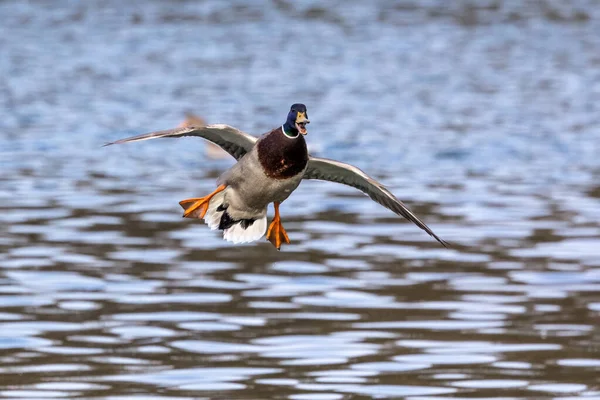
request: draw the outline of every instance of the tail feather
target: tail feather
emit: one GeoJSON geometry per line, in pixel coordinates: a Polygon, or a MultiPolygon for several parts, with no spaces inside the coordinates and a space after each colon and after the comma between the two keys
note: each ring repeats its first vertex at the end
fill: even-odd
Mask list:
{"type": "Polygon", "coordinates": [[[209,206],[205,218],[205,223],[209,226],[211,230],[215,230],[219,229],[221,219],[226,209],[223,207],[224,195],[220,193],[216,196],[209,202],[209,206]]]}
{"type": "MultiPolygon", "coordinates": [[[[258,240],[266,233],[267,225],[267,219],[266,214],[256,219],[250,219],[234,220],[227,212],[227,208],[224,204],[225,196],[225,192],[221,192],[213,196],[209,202],[207,211],[204,217],[204,220],[211,230],[223,229],[223,236],[225,240],[235,243],[246,243],[258,240]]],[[[200,210],[195,210],[189,217],[199,218],[200,210]]],[[[192,202],[180,204],[186,209],[193,205],[193,200],[192,202]]]]}
{"type": "Polygon", "coordinates": [[[225,240],[235,243],[249,243],[260,239],[265,234],[267,227],[267,217],[265,216],[256,220],[244,220],[236,221],[231,227],[224,230],[224,234],[223,236],[225,240]],[[253,221],[252,223],[244,222],[246,221],[253,221]]]}

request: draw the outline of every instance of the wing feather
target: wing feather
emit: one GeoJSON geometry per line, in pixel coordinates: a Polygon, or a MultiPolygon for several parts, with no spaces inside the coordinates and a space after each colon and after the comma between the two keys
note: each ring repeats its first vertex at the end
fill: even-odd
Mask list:
{"type": "Polygon", "coordinates": [[[228,125],[220,124],[213,124],[209,125],[196,127],[185,127],[158,131],[139,135],[119,140],[105,144],[104,146],[168,137],[172,138],[176,138],[188,136],[195,136],[203,138],[217,145],[234,157],[238,159],[250,151],[256,142],[257,138],[228,125]]]}
{"type": "Polygon", "coordinates": [[[303,179],[314,179],[335,182],[354,187],[360,190],[370,197],[371,199],[412,222],[422,229],[439,242],[445,247],[448,247],[448,243],[441,239],[422,221],[413,213],[383,185],[381,183],[370,177],[357,167],[337,161],[328,159],[314,157],[310,157],[307,168],[304,175],[303,179]]]}

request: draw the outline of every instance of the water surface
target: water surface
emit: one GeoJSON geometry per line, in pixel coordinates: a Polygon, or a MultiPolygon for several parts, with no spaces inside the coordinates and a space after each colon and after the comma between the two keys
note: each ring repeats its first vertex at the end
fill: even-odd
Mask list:
{"type": "Polygon", "coordinates": [[[0,248],[0,397],[147,399],[238,398],[335,400],[367,398],[458,399],[600,398],[600,338],[597,327],[600,314],[600,175],[598,116],[600,112],[600,10],[594,1],[573,2],[569,7],[557,2],[488,1],[474,6],[465,1],[398,2],[208,1],[196,2],[0,2],[0,248]],[[293,102],[308,104],[311,122],[308,140],[312,153],[352,162],[384,182],[453,247],[447,250],[416,228],[348,187],[305,181],[280,210],[293,243],[277,253],[268,242],[239,246],[227,244],[200,222],[181,219],[178,200],[211,192],[216,178],[233,161],[207,158],[202,141],[191,139],[157,141],[102,148],[105,141],[179,124],[186,109],[259,135],[277,125],[293,102]]]}

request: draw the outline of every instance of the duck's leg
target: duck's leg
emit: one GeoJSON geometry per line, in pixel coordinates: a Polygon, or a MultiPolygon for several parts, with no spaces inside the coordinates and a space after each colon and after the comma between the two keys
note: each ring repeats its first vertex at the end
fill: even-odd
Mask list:
{"type": "Polygon", "coordinates": [[[180,201],[179,203],[185,211],[182,217],[186,217],[203,219],[207,212],[210,200],[218,193],[224,190],[227,187],[224,185],[220,185],[215,191],[208,195],[204,197],[198,198],[191,198],[180,201]]]}
{"type": "Polygon", "coordinates": [[[289,244],[290,242],[289,238],[281,222],[279,211],[280,202],[274,202],[275,215],[267,231],[266,238],[279,250],[281,246],[282,242],[289,244]]]}

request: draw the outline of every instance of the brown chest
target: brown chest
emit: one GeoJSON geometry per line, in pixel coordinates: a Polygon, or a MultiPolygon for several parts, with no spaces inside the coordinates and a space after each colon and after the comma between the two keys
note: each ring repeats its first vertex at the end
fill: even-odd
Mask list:
{"type": "Polygon", "coordinates": [[[306,142],[301,134],[296,138],[289,138],[284,135],[280,127],[268,134],[259,141],[258,146],[258,157],[265,173],[268,177],[276,179],[287,179],[295,176],[302,172],[306,166],[308,161],[308,156],[306,142]]]}

